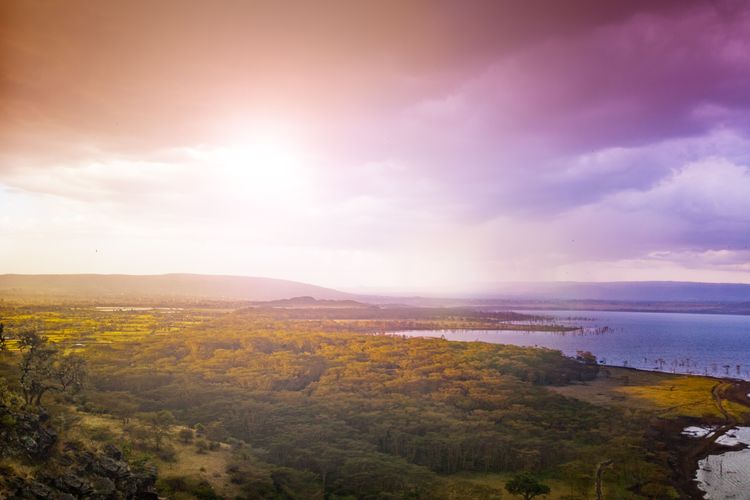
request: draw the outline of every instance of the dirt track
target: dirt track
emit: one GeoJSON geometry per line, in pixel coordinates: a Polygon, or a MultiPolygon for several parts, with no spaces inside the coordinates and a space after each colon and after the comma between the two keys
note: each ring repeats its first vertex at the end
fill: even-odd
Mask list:
{"type": "Polygon", "coordinates": [[[712,388],[711,394],[715,405],[723,417],[724,421],[716,430],[699,439],[692,438],[695,442],[682,457],[679,464],[686,488],[689,492],[689,498],[702,498],[702,494],[693,480],[698,462],[716,450],[716,441],[728,431],[739,424],[745,424],[750,422],[750,418],[748,414],[738,416],[728,411],[724,403],[726,401],[733,401],[747,406],[748,400],[747,394],[750,390],[750,383],[743,381],[725,380],[716,383],[712,388]]]}

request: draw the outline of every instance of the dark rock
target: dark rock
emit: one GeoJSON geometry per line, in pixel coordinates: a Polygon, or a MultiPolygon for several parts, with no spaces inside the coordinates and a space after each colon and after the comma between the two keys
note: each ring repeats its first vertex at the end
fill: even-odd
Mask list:
{"type": "Polygon", "coordinates": [[[53,447],[58,440],[58,434],[44,422],[50,419],[46,416],[23,410],[13,410],[13,425],[0,426],[0,455],[25,457],[30,458],[41,465],[32,481],[9,469],[0,474],[0,498],[12,498],[20,500],[74,500],[80,498],[95,500],[141,499],[148,500],[158,500],[155,490],[156,469],[148,466],[140,468],[137,472],[131,471],[129,464],[124,459],[122,451],[113,445],[106,445],[100,452],[92,451],[79,442],[65,442],[62,447],[63,453],[52,453],[53,447]]]}
{"type": "Polygon", "coordinates": [[[84,451],[76,455],[76,460],[78,464],[85,468],[89,468],[94,464],[96,460],[96,456],[92,452],[88,451],[84,451]]]}
{"type": "Polygon", "coordinates": [[[101,496],[107,497],[116,491],[116,486],[114,482],[109,479],[105,477],[98,476],[93,479],[91,484],[95,494],[101,496]]]}
{"type": "Polygon", "coordinates": [[[78,452],[82,451],[82,446],[80,442],[74,441],[66,441],[63,445],[63,450],[65,451],[74,452],[78,452]]]}
{"type": "Polygon", "coordinates": [[[74,456],[68,453],[63,455],[62,455],[58,458],[58,462],[64,467],[68,467],[72,466],[75,462],[74,456]]]}
{"type": "Polygon", "coordinates": [[[26,452],[33,455],[35,454],[38,446],[37,442],[30,436],[21,436],[20,440],[21,444],[26,452]]]}
{"type": "Polygon", "coordinates": [[[121,451],[115,446],[111,444],[106,444],[103,450],[105,455],[106,456],[115,460],[122,460],[123,456],[121,451]]]}
{"type": "Polygon", "coordinates": [[[53,493],[52,489],[45,485],[37,481],[32,481],[28,486],[28,491],[32,494],[38,498],[51,498],[53,493]]]}
{"type": "Polygon", "coordinates": [[[78,495],[85,495],[91,492],[92,488],[85,479],[71,471],[66,473],[57,480],[56,483],[61,490],[78,495]]]}
{"type": "Polygon", "coordinates": [[[101,457],[96,463],[93,468],[94,471],[101,475],[113,478],[123,478],[130,475],[130,470],[128,465],[124,462],[118,461],[108,457],[101,457]]]}
{"type": "Polygon", "coordinates": [[[50,428],[40,428],[38,435],[37,441],[38,445],[38,453],[46,455],[52,447],[57,441],[58,437],[56,432],[50,428]]]}
{"type": "Polygon", "coordinates": [[[42,458],[46,456],[57,440],[57,434],[53,429],[39,426],[35,427],[26,425],[19,439],[21,445],[24,451],[29,455],[35,458],[42,458]]]}
{"type": "Polygon", "coordinates": [[[139,492],[134,498],[138,500],[158,500],[161,498],[157,493],[149,491],[145,491],[143,492],[139,492]]]}

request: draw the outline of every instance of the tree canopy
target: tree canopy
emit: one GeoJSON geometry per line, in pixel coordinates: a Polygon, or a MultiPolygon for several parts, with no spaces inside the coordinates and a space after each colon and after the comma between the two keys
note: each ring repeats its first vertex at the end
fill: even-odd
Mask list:
{"type": "Polygon", "coordinates": [[[513,495],[520,495],[526,500],[530,500],[537,496],[549,494],[551,490],[548,486],[542,483],[534,476],[526,471],[515,476],[509,481],[506,484],[506,490],[513,495]]]}
{"type": "Polygon", "coordinates": [[[83,357],[75,354],[63,354],[58,347],[50,343],[43,337],[34,332],[27,332],[20,335],[18,342],[19,348],[23,353],[20,363],[20,382],[24,400],[27,405],[41,405],[43,396],[50,391],[74,393],[80,391],[83,386],[86,370],[86,362],[83,357]]]}

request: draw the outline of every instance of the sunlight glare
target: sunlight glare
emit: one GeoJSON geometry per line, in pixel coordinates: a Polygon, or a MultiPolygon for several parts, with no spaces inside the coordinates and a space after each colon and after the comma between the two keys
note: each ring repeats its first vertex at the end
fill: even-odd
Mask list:
{"type": "Polygon", "coordinates": [[[289,203],[293,201],[299,201],[304,194],[306,186],[306,173],[303,167],[303,157],[300,148],[284,137],[271,134],[254,134],[243,140],[233,142],[208,151],[205,157],[214,164],[218,172],[222,189],[231,194],[250,201],[289,203]]]}

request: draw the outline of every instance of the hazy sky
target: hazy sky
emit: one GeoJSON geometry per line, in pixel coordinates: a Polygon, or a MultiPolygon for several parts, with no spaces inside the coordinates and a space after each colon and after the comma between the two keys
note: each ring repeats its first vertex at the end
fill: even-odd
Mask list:
{"type": "Polygon", "coordinates": [[[267,2],[35,1],[2,1],[0,8],[0,273],[138,273],[189,272],[270,276],[339,287],[466,291],[493,282],[520,280],[692,280],[750,282],[750,9],[744,1],[575,0],[267,2]]]}

